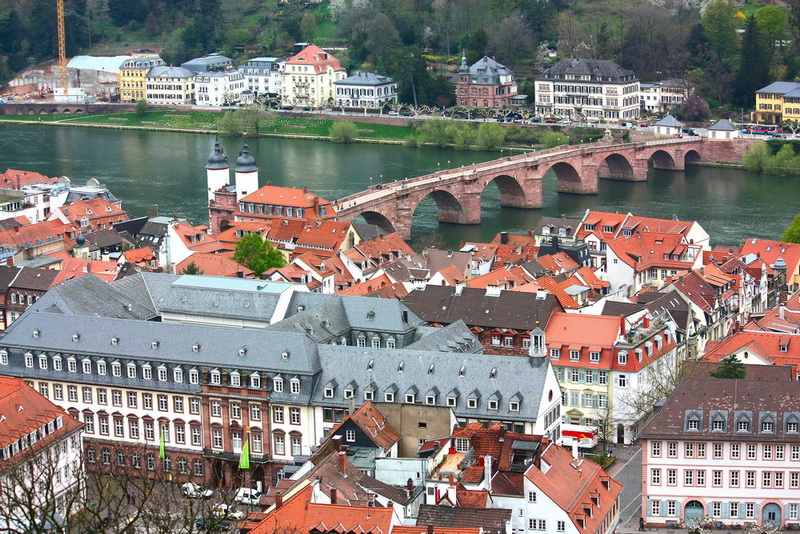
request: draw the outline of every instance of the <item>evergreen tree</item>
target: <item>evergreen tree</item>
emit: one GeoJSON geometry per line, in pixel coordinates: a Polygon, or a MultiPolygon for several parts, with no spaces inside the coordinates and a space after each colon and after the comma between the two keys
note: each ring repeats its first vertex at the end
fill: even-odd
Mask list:
{"type": "Polygon", "coordinates": [[[742,45],[740,65],[735,84],[735,100],[739,106],[751,107],[755,100],[755,90],[770,84],[770,69],[773,47],[769,38],[765,37],[759,28],[756,19],[752,16],[747,19],[742,45]]]}
{"type": "Polygon", "coordinates": [[[743,363],[738,360],[735,355],[729,355],[722,359],[718,368],[710,373],[711,376],[715,378],[726,379],[744,379],[746,375],[746,371],[743,363]]]}

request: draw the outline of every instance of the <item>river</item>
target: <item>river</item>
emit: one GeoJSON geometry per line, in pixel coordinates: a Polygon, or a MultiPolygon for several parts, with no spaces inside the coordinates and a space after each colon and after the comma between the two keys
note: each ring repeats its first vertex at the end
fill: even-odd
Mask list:
{"type": "MultiPolygon", "coordinates": [[[[501,230],[522,234],[533,228],[541,216],[581,217],[586,209],[627,212],[645,216],[699,221],[712,238],[712,244],[733,245],[748,237],[778,239],[798,211],[797,201],[800,196],[800,177],[776,177],[728,169],[691,167],[684,171],[651,170],[647,182],[634,183],[600,180],[598,194],[588,196],[557,194],[555,174],[545,175],[542,209],[530,210],[500,207],[498,188],[490,183],[482,198],[482,225],[467,225],[437,223],[434,202],[428,197],[414,214],[414,247],[430,244],[454,247],[465,241],[489,240],[501,230]]],[[[196,224],[207,224],[205,162],[213,147],[214,135],[114,130],[0,123],[0,172],[9,168],[34,171],[50,176],[65,175],[80,185],[88,178],[96,178],[118,196],[131,217],[153,213],[181,215],[196,224]]],[[[271,180],[274,185],[306,187],[331,201],[378,184],[499,157],[499,152],[469,152],[369,144],[338,145],[323,141],[263,138],[249,139],[250,151],[256,160],[262,185],[271,180]]],[[[221,138],[221,143],[233,166],[243,141],[237,138],[221,138]]]]}

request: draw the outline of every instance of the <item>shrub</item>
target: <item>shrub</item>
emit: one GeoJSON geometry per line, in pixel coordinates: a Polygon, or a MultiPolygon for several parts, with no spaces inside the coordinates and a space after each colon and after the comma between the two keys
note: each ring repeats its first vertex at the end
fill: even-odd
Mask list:
{"type": "Polygon", "coordinates": [[[351,143],[356,140],[358,131],[357,127],[353,122],[345,121],[336,121],[331,127],[329,135],[331,142],[338,143],[351,143]]]}

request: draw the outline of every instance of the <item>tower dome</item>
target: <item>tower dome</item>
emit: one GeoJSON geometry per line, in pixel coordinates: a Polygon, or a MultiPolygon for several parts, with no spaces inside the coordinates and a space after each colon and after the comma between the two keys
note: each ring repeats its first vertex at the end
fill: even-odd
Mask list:
{"type": "Polygon", "coordinates": [[[85,246],[86,242],[86,240],[85,235],[81,231],[76,238],[76,245],[79,246],[85,246]]]}
{"type": "Polygon", "coordinates": [[[207,161],[206,169],[228,169],[229,165],[227,157],[222,151],[218,138],[216,138],[213,151],[210,155],[207,161]]]}
{"type": "Polygon", "coordinates": [[[241,153],[238,159],[237,157],[236,163],[235,172],[252,172],[258,170],[255,159],[250,155],[249,150],[248,144],[244,143],[241,153]]]}

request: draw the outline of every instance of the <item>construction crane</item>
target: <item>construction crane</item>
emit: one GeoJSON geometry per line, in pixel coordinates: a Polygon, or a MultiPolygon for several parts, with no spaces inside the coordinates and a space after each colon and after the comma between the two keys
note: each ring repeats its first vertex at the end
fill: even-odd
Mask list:
{"type": "Polygon", "coordinates": [[[65,37],[65,25],[64,4],[64,0],[56,0],[57,6],[57,24],[58,44],[59,60],[60,80],[64,97],[68,96],[68,86],[65,37]]]}

